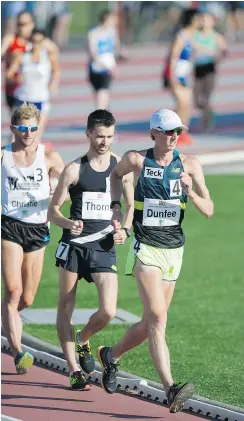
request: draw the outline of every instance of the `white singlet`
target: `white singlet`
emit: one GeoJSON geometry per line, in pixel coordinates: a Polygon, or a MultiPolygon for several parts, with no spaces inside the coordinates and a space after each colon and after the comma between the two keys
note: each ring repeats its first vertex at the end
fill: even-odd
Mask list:
{"type": "Polygon", "coordinates": [[[21,74],[23,75],[24,79],[23,83],[16,89],[14,95],[16,99],[23,101],[39,103],[40,102],[46,102],[49,100],[50,94],[48,85],[50,81],[51,75],[51,64],[47,50],[40,51],[40,59],[37,63],[32,61],[32,56],[31,52],[25,52],[23,56],[23,61],[21,67],[21,74]]]}
{"type": "Polygon", "coordinates": [[[47,222],[47,212],[49,204],[50,191],[48,171],[47,172],[45,157],[45,145],[38,145],[38,147],[34,161],[28,168],[20,168],[15,164],[12,153],[12,144],[5,146],[2,162],[1,177],[1,196],[2,214],[12,218],[26,222],[39,224],[47,222]]]}

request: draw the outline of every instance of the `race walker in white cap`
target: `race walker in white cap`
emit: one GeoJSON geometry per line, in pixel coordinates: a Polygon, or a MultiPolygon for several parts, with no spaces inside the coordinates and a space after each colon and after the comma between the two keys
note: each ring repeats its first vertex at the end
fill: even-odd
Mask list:
{"type": "Polygon", "coordinates": [[[186,383],[182,385],[174,383],[171,372],[169,353],[165,338],[167,318],[167,312],[172,299],[176,281],[181,270],[185,237],[181,226],[183,220],[188,198],[202,215],[209,218],[213,215],[214,206],[205,183],[205,179],[201,165],[195,157],[180,154],[176,149],[178,138],[182,131],[188,129],[182,123],[180,118],[174,111],[163,109],[154,113],[150,121],[151,137],[155,142],[155,146],[147,150],[127,152],[115,167],[111,175],[111,194],[113,213],[112,219],[115,229],[119,229],[122,218],[120,202],[122,190],[122,178],[127,174],[133,171],[135,180],[134,201],[134,218],[133,223],[135,239],[128,256],[126,267],[126,274],[135,274],[144,310],[141,321],[130,327],[123,338],[116,344],[112,346],[102,346],[98,348],[98,357],[103,367],[102,385],[107,393],[114,393],[116,389],[116,380],[117,364],[120,357],[129,350],[139,345],[148,338],[150,353],[154,364],[166,392],[170,412],[177,412],[183,409],[185,401],[193,395],[195,389],[192,383],[186,383]]]}

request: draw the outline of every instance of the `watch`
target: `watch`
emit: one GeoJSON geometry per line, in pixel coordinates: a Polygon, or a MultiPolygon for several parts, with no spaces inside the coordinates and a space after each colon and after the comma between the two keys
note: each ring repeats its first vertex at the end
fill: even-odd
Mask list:
{"type": "Polygon", "coordinates": [[[112,210],[116,205],[119,205],[121,209],[121,202],[119,201],[112,201],[110,205],[110,209],[112,210]]]}
{"type": "Polygon", "coordinates": [[[130,229],[126,228],[122,228],[125,232],[128,239],[130,237],[131,233],[130,229]]]}

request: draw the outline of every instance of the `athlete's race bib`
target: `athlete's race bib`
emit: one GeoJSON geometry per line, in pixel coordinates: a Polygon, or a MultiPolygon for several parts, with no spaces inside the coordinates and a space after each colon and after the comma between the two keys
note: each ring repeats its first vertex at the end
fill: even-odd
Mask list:
{"type": "MultiPolygon", "coordinates": [[[[22,216],[21,217],[22,219],[26,218],[31,215],[36,213],[37,211],[42,210],[42,204],[41,202],[37,200],[37,198],[27,192],[22,192],[17,190],[13,190],[8,192],[8,207],[9,215],[15,217],[15,213],[22,216]]],[[[46,201],[46,205],[48,208],[48,201],[46,201]]]]}
{"type": "Polygon", "coordinates": [[[93,192],[83,192],[82,207],[82,219],[106,220],[108,221],[111,220],[112,214],[110,207],[111,201],[111,197],[109,193],[93,192]]]}
{"type": "Polygon", "coordinates": [[[175,67],[175,76],[178,77],[185,77],[189,75],[192,69],[192,64],[190,61],[184,60],[178,60],[175,67]]]}
{"type": "Polygon", "coordinates": [[[166,200],[152,199],[144,198],[143,219],[143,225],[146,226],[160,227],[178,225],[180,217],[180,200],[178,199],[166,200]]]}
{"type": "Polygon", "coordinates": [[[113,69],[116,65],[116,62],[113,53],[102,53],[97,59],[97,60],[92,62],[91,66],[93,71],[96,72],[100,72],[100,71],[113,69]]]}

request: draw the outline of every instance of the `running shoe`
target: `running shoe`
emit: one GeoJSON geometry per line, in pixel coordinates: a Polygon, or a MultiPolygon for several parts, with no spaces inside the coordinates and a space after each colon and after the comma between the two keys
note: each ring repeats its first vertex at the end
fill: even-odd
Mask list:
{"type": "Polygon", "coordinates": [[[189,383],[184,383],[186,384],[180,385],[174,384],[171,386],[167,395],[168,402],[169,408],[170,413],[175,413],[182,410],[184,407],[185,402],[195,393],[195,388],[193,384],[189,383]]]}
{"type": "Polygon", "coordinates": [[[111,394],[115,392],[117,387],[116,376],[117,370],[118,372],[118,363],[112,363],[108,361],[107,354],[110,348],[111,347],[100,346],[102,347],[98,347],[97,351],[97,355],[102,367],[102,374],[101,383],[103,388],[107,393],[111,394]]]}
{"type": "Polygon", "coordinates": [[[32,366],[34,361],[34,359],[33,355],[28,352],[22,352],[18,353],[14,360],[14,362],[16,369],[17,374],[24,374],[28,372],[28,368],[32,366]]]}
{"type": "Polygon", "coordinates": [[[82,372],[83,371],[76,371],[69,375],[69,376],[71,388],[74,390],[90,390],[91,388],[82,372]]]}
{"type": "Polygon", "coordinates": [[[88,340],[88,343],[82,346],[79,342],[79,337],[80,331],[79,329],[76,333],[75,341],[76,351],[78,353],[79,359],[79,363],[83,371],[88,374],[92,374],[94,372],[95,368],[95,361],[93,356],[91,352],[91,348],[88,340]]]}

